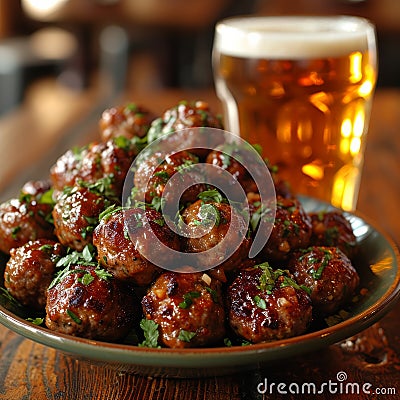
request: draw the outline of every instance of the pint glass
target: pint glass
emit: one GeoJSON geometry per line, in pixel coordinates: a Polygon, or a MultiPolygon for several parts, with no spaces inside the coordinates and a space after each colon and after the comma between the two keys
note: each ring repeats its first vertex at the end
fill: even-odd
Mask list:
{"type": "Polygon", "coordinates": [[[273,165],[277,166],[281,176],[289,182],[294,192],[325,200],[345,210],[353,210],[356,206],[372,98],[377,74],[375,32],[374,25],[362,18],[346,16],[318,17],[292,16],[282,17],[263,17],[251,16],[227,19],[217,23],[213,51],[213,66],[216,91],[223,105],[225,128],[253,144],[261,144],[264,155],[273,165]]]}

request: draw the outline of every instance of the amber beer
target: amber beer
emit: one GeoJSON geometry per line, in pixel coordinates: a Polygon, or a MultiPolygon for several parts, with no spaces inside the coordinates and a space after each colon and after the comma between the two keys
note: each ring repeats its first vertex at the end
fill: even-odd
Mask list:
{"type": "Polygon", "coordinates": [[[216,91],[223,104],[226,129],[253,143],[262,145],[264,154],[279,170],[283,178],[287,179],[295,192],[312,196],[329,202],[346,210],[353,210],[356,205],[372,97],[376,79],[376,51],[374,26],[364,19],[355,17],[248,17],[228,19],[217,24],[213,54],[213,63],[216,91]]]}

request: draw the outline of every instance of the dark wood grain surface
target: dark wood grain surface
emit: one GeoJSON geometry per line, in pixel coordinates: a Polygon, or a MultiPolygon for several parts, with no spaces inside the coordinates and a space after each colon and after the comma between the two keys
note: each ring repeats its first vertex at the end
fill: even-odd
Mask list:
{"type": "MultiPolygon", "coordinates": [[[[231,376],[196,379],[176,379],[158,378],[128,374],[79,361],[69,356],[26,339],[0,325],[0,400],[41,399],[99,399],[138,399],[183,400],[220,399],[224,400],[284,398],[289,399],[317,398],[322,399],[399,399],[400,390],[400,305],[398,305],[378,323],[354,337],[320,351],[291,359],[260,369],[231,376]],[[333,387],[328,390],[329,381],[336,381],[339,372],[347,373],[346,382],[357,383],[360,389],[364,383],[371,393],[347,394],[338,392],[332,395],[333,387]],[[306,396],[298,394],[278,394],[278,384],[282,383],[294,390],[306,382],[313,382],[316,386],[325,388],[324,393],[306,396]],[[275,383],[272,393],[261,394],[266,384],[275,383]],[[377,388],[382,394],[372,394],[377,388]]],[[[381,90],[376,94],[372,115],[358,209],[371,220],[376,221],[399,245],[400,239],[400,90],[381,90]]],[[[30,127],[29,140],[34,141],[35,129],[48,129],[40,134],[49,138],[49,145],[35,146],[34,154],[26,159],[20,149],[24,139],[19,127],[30,110],[21,110],[16,115],[0,119],[0,146],[3,155],[0,159],[0,198],[4,199],[19,188],[25,179],[43,173],[57,155],[74,142],[81,143],[96,135],[96,120],[103,103],[95,103],[94,97],[88,97],[81,107],[76,102],[74,110],[69,110],[69,117],[62,125],[42,126],[40,120],[30,127]],[[79,121],[80,127],[74,126],[79,121]]],[[[184,98],[205,98],[216,108],[220,106],[212,92],[169,92],[161,93],[127,95],[126,98],[153,105],[154,110],[159,112],[184,98]]]]}

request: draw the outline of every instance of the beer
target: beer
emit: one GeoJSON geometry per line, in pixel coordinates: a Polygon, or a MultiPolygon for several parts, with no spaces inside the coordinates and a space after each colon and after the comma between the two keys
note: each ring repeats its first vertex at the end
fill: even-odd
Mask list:
{"type": "Polygon", "coordinates": [[[225,128],[251,142],[262,145],[264,156],[277,166],[281,176],[289,181],[294,191],[327,201],[346,210],[353,210],[356,204],[372,97],[376,79],[376,59],[375,34],[373,26],[364,19],[353,17],[251,17],[226,20],[217,25],[213,56],[213,63],[216,91],[224,105],[225,128]]]}

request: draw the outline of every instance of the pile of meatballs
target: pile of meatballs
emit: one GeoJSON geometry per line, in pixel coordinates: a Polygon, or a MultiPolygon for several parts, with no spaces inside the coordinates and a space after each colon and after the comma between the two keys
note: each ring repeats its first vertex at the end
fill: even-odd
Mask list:
{"type": "MultiPolygon", "coordinates": [[[[26,182],[17,197],[0,205],[0,251],[10,255],[4,270],[4,287],[8,295],[25,308],[35,321],[56,332],[102,341],[131,343],[141,346],[178,348],[252,344],[283,339],[306,333],[318,322],[338,312],[350,303],[359,285],[359,276],[352,264],[357,248],[351,225],[339,211],[306,213],[287,183],[279,179],[279,169],[268,165],[275,187],[276,210],[270,237],[256,258],[249,258],[249,250],[254,237],[264,227],[259,221],[269,217],[268,207],[263,203],[254,181],[232,148],[228,151],[221,145],[209,150],[196,148],[176,152],[172,150],[179,139],[172,132],[195,127],[223,128],[221,120],[204,101],[178,103],[159,117],[143,106],[131,103],[106,109],[99,120],[100,139],[85,146],[68,150],[52,166],[47,180],[26,182]],[[185,178],[185,169],[198,163],[210,163],[226,170],[243,188],[247,197],[250,215],[248,219],[215,188],[203,183],[193,185],[179,198],[180,210],[175,222],[183,221],[188,228],[208,223],[210,209],[217,217],[202,237],[181,237],[167,225],[159,203],[167,182],[177,172],[185,178]],[[234,220],[234,231],[244,237],[234,253],[212,268],[199,272],[187,266],[179,273],[154,264],[145,256],[150,252],[163,254],[162,246],[184,253],[201,253],[221,243],[234,220]],[[147,145],[160,137],[170,138],[169,150],[151,156],[136,169],[130,206],[121,204],[123,185],[133,161],[147,145]],[[157,241],[148,240],[150,231],[156,236],[157,241]],[[134,201],[138,195],[145,201],[134,201]]],[[[165,265],[173,265],[174,260],[165,252],[165,265]]]]}

